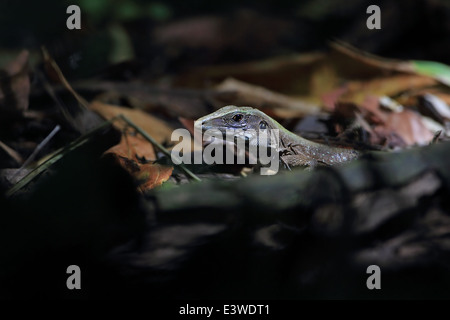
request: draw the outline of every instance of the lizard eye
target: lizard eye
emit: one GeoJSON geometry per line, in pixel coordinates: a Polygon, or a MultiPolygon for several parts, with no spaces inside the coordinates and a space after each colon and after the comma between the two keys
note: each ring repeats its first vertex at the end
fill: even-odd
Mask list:
{"type": "Polygon", "coordinates": [[[240,122],[243,118],[243,115],[241,114],[235,114],[232,118],[232,120],[236,122],[240,122]]]}
{"type": "Polygon", "coordinates": [[[267,123],[265,121],[261,121],[259,124],[260,129],[267,129],[267,123]]]}

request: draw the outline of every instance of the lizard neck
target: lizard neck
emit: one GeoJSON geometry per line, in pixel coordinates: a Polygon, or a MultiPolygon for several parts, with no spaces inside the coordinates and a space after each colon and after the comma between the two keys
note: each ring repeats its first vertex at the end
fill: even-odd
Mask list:
{"type": "Polygon", "coordinates": [[[300,145],[315,145],[320,146],[320,144],[315,143],[299,136],[291,132],[285,128],[279,123],[275,120],[271,118],[267,115],[264,119],[270,126],[270,127],[274,129],[278,129],[279,131],[280,148],[285,148],[289,145],[299,144],[300,145]]]}
{"type": "Polygon", "coordinates": [[[279,124],[279,123],[272,119],[272,122],[275,128],[279,129],[279,147],[281,150],[285,150],[293,154],[301,156],[302,160],[307,163],[315,162],[319,162],[331,165],[348,161],[358,157],[359,153],[355,150],[328,146],[323,144],[317,143],[306,139],[289,131],[279,124]]]}

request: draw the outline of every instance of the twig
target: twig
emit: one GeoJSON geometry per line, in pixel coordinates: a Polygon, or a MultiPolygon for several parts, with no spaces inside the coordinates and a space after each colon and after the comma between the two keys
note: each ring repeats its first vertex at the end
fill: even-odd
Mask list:
{"type": "Polygon", "coordinates": [[[19,190],[25,186],[30,182],[37,176],[66,155],[66,154],[84,144],[88,141],[90,137],[111,124],[112,122],[116,121],[119,117],[115,117],[107,121],[106,121],[96,128],[92,130],[86,134],[80,137],[68,145],[56,151],[51,158],[48,159],[30,172],[6,192],[6,196],[8,197],[12,195],[19,190]]]}
{"type": "Polygon", "coordinates": [[[155,140],[142,129],[135,124],[129,119],[125,116],[123,115],[119,115],[119,117],[123,119],[126,123],[132,127],[140,134],[151,143],[167,156],[172,158],[176,160],[180,163],[179,165],[182,170],[190,177],[196,181],[201,181],[201,179],[196,176],[193,172],[186,168],[182,162],[182,160],[178,158],[179,157],[174,154],[172,155],[168,150],[155,140]]]}
{"type": "Polygon", "coordinates": [[[11,180],[14,181],[17,177],[22,171],[22,170],[32,162],[36,156],[41,150],[53,137],[60,129],[60,125],[57,125],[51,132],[35,149],[13,176],[11,180]]]}
{"type": "Polygon", "coordinates": [[[23,163],[23,160],[19,153],[18,153],[7,145],[5,144],[0,140],[0,148],[4,150],[9,156],[15,160],[18,164],[23,163]]]}

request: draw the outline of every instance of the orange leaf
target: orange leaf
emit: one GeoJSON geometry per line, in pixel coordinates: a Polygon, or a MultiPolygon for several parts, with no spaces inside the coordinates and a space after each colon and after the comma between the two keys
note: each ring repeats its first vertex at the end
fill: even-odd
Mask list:
{"type": "Polygon", "coordinates": [[[105,154],[111,154],[121,166],[131,174],[139,183],[139,188],[142,192],[153,188],[160,185],[164,182],[168,180],[172,173],[174,167],[150,163],[146,163],[146,160],[156,160],[156,156],[152,144],[139,135],[135,136],[125,132],[122,136],[120,143],[112,147],[105,152],[105,154]]]}
{"type": "Polygon", "coordinates": [[[146,160],[156,160],[156,155],[152,144],[139,135],[135,136],[125,133],[122,136],[120,143],[108,149],[105,153],[113,153],[121,157],[134,160],[139,160],[143,158],[146,160]]]}
{"type": "MultiPolygon", "coordinates": [[[[95,111],[108,120],[118,115],[122,114],[129,118],[134,123],[145,131],[157,141],[161,143],[165,141],[169,141],[173,130],[163,121],[141,110],[132,109],[108,104],[103,103],[99,101],[95,101],[90,104],[91,110],[95,111]]],[[[126,125],[119,122],[115,122],[114,125],[120,129],[123,129],[126,125]]]]}
{"type": "Polygon", "coordinates": [[[139,190],[143,192],[150,189],[160,185],[164,182],[168,180],[172,173],[173,167],[169,166],[165,166],[158,164],[149,163],[145,164],[141,164],[138,160],[130,159],[113,152],[106,152],[113,156],[117,162],[135,178],[139,183],[139,190]]]}
{"type": "Polygon", "coordinates": [[[136,175],[139,181],[145,181],[138,186],[143,192],[158,186],[169,179],[173,171],[173,167],[169,166],[165,166],[158,164],[146,164],[140,166],[140,172],[136,175]]]}

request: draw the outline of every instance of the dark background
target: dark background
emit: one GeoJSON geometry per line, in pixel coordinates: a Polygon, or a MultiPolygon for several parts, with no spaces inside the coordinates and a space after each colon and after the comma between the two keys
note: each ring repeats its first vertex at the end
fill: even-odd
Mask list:
{"type": "MultiPolygon", "coordinates": [[[[128,271],[121,268],[127,262],[113,263],[114,259],[127,259],[126,255],[111,258],[111,249],[129,241],[137,247],[145,239],[149,218],[145,216],[142,202],[134,191],[134,184],[124,172],[103,161],[98,162],[100,138],[77,152],[54,170],[58,173],[39,184],[30,197],[0,200],[3,221],[0,225],[0,249],[2,260],[0,297],[65,298],[187,298],[380,298],[365,288],[366,270],[345,268],[341,251],[354,244],[333,239],[316,239],[315,247],[325,251],[315,252],[307,234],[296,239],[288,251],[269,255],[254,250],[247,238],[247,227],[257,220],[257,211],[243,217],[241,212],[198,212],[190,218],[174,213],[159,219],[168,227],[174,222],[193,223],[210,219],[238,221],[223,236],[201,246],[195,253],[183,255],[166,270],[148,269],[128,271]],[[294,285],[283,285],[297,279],[298,265],[309,268],[294,258],[297,249],[325,269],[338,268],[316,282],[304,282],[303,292],[294,285]],[[82,268],[82,291],[67,292],[65,268],[72,263],[82,268]]],[[[68,79],[103,78],[124,80],[143,79],[150,82],[200,66],[225,64],[328,49],[328,41],[335,39],[345,40],[360,49],[389,58],[431,60],[450,64],[450,2],[426,0],[380,1],[351,0],[269,1],[132,1],[128,0],[106,1],[0,1],[0,59],[2,64],[21,49],[29,49],[36,56],[41,45],[46,46],[68,79]],[[69,4],[79,4],[82,12],[82,30],[69,31],[66,27],[66,9],[69,4]],[[381,7],[382,30],[368,30],[366,8],[374,3],[381,7]],[[118,49],[118,43],[133,53],[113,58],[111,54],[118,49]],[[172,27],[189,20],[194,22],[177,27],[179,35],[174,35],[172,27]],[[115,37],[124,35],[128,41],[119,43],[115,37]]],[[[410,271],[414,276],[423,275],[414,288],[425,289],[427,297],[441,297],[449,294],[441,287],[436,290],[429,282],[449,282],[446,266],[435,269],[417,269],[410,271]]],[[[407,269],[400,278],[396,275],[387,278],[382,298],[420,297],[421,292],[411,292],[410,273],[407,269]]]]}
{"type": "Polygon", "coordinates": [[[113,48],[113,39],[108,29],[113,25],[122,25],[131,41],[135,60],[146,66],[146,71],[157,75],[198,65],[245,61],[292,53],[327,49],[327,41],[335,39],[344,40],[363,50],[390,58],[430,60],[450,63],[450,5],[448,1],[428,0],[377,1],[361,0],[336,1],[328,0],[294,1],[142,1],[132,0],[100,1],[56,1],[46,0],[38,1],[0,1],[0,37],[3,50],[27,48],[33,50],[45,45],[63,68],[69,68],[69,61],[75,53],[79,63],[65,74],[70,78],[97,75],[112,63],[107,59],[113,48]],[[208,17],[221,23],[220,32],[212,35],[207,24],[185,29],[180,39],[154,35],[162,34],[157,31],[177,22],[200,17],[208,17]],[[82,13],[82,30],[67,30],[65,22],[68,16],[65,11],[69,4],[80,5],[82,13]],[[381,30],[370,30],[366,29],[367,6],[377,4],[381,10],[381,30]]]}

